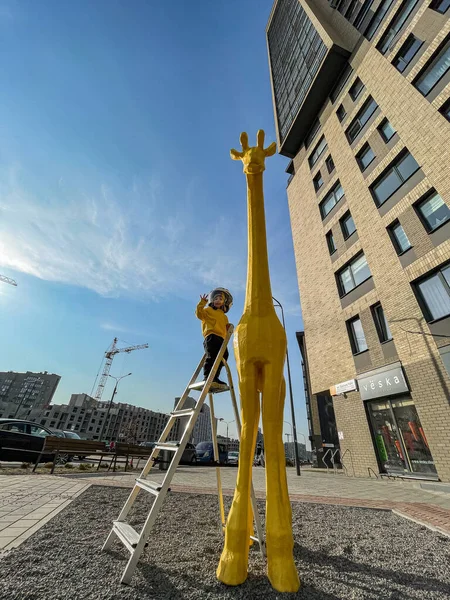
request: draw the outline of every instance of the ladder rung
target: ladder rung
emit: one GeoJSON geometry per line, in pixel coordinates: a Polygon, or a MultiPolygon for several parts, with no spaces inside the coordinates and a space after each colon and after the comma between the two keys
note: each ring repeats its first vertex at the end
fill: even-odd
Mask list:
{"type": "MultiPolygon", "coordinates": [[[[149,481],[144,479],[137,478],[136,480],[136,484],[144,490],[149,492],[157,496],[160,492],[162,487],[162,484],[154,482],[149,481]]],[[[168,488],[168,491],[170,491],[170,488],[168,488]]]]}
{"type": "Polygon", "coordinates": [[[205,381],[199,381],[201,382],[197,382],[188,386],[188,389],[193,390],[199,390],[203,389],[205,385],[205,381]]]}
{"type": "Polygon", "coordinates": [[[180,444],[179,442],[166,442],[162,443],[157,443],[154,448],[157,449],[164,450],[168,450],[176,452],[177,451],[180,444]]]}
{"type": "Polygon", "coordinates": [[[180,417],[191,416],[193,413],[194,415],[194,409],[190,408],[187,409],[183,409],[174,411],[173,410],[170,414],[175,417],[180,417]]]}
{"type": "Polygon", "coordinates": [[[125,545],[131,553],[135,547],[136,547],[139,541],[140,537],[139,533],[132,527],[128,523],[119,521],[113,521],[113,528],[115,532],[125,545]]]}
{"type": "MultiPolygon", "coordinates": [[[[228,391],[230,390],[229,386],[223,387],[216,387],[216,386],[213,381],[209,389],[209,393],[215,394],[228,391]]],[[[195,391],[201,391],[205,387],[205,383],[206,382],[202,381],[190,385],[188,389],[195,391]]]]}
{"type": "Polygon", "coordinates": [[[264,541],[263,540],[259,540],[259,538],[255,536],[250,536],[250,539],[254,541],[259,543],[262,547],[264,545],[264,541]]]}

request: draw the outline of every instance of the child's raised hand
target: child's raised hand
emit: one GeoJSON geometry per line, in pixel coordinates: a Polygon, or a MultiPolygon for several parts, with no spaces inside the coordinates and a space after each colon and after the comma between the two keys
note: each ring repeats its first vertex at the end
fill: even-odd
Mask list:
{"type": "Polygon", "coordinates": [[[207,301],[208,297],[208,295],[206,294],[202,294],[204,295],[200,295],[201,300],[206,301],[207,301]]]}

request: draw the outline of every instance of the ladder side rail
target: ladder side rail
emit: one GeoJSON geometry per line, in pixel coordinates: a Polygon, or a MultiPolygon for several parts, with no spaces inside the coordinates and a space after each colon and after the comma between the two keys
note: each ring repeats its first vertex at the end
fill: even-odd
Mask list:
{"type": "Polygon", "coordinates": [[[180,410],[183,408],[185,401],[188,396],[190,391],[190,387],[196,380],[204,364],[206,357],[205,353],[202,358],[192,376],[190,380],[174,410],[180,410]]]}
{"type": "Polygon", "coordinates": [[[214,458],[216,469],[216,474],[218,494],[219,506],[221,522],[220,531],[223,532],[223,528],[225,525],[225,515],[220,468],[220,456],[217,438],[217,428],[214,409],[213,395],[209,393],[210,416],[212,433],[212,438],[214,458]]]}

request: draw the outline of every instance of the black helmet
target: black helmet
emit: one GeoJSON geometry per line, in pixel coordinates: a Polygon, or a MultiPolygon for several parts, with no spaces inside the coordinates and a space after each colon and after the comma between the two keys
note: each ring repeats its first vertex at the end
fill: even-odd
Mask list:
{"type": "Polygon", "coordinates": [[[233,298],[230,292],[226,288],[218,287],[212,290],[209,294],[208,301],[209,305],[212,305],[214,297],[219,294],[222,294],[224,297],[224,312],[227,313],[231,307],[233,303],[233,298]]]}

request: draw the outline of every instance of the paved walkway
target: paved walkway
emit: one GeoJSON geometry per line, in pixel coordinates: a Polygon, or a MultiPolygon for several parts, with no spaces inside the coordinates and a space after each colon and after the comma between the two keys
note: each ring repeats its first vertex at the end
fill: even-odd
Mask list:
{"type": "MultiPolygon", "coordinates": [[[[442,485],[442,492],[422,489],[420,481],[362,479],[318,472],[304,471],[300,478],[293,469],[287,469],[290,500],[296,501],[382,509],[389,510],[450,536],[450,494],[445,492],[449,486],[442,485]]],[[[0,475],[0,552],[16,547],[69,504],[76,497],[91,485],[104,485],[131,488],[138,474],[113,473],[100,473],[70,474],[62,476],[38,475],[0,475]]],[[[177,470],[171,487],[173,491],[196,493],[217,494],[216,469],[212,467],[182,467],[177,470]]],[[[226,495],[233,495],[237,472],[237,468],[221,468],[222,487],[226,495]]],[[[265,498],[265,468],[253,468],[254,487],[258,497],[265,498]]],[[[150,481],[161,482],[166,473],[155,469],[149,476],[150,481]]]]}
{"type": "Polygon", "coordinates": [[[42,475],[33,476],[29,475],[0,475],[0,554],[5,551],[18,546],[72,501],[77,496],[90,486],[89,482],[42,475]]]}

